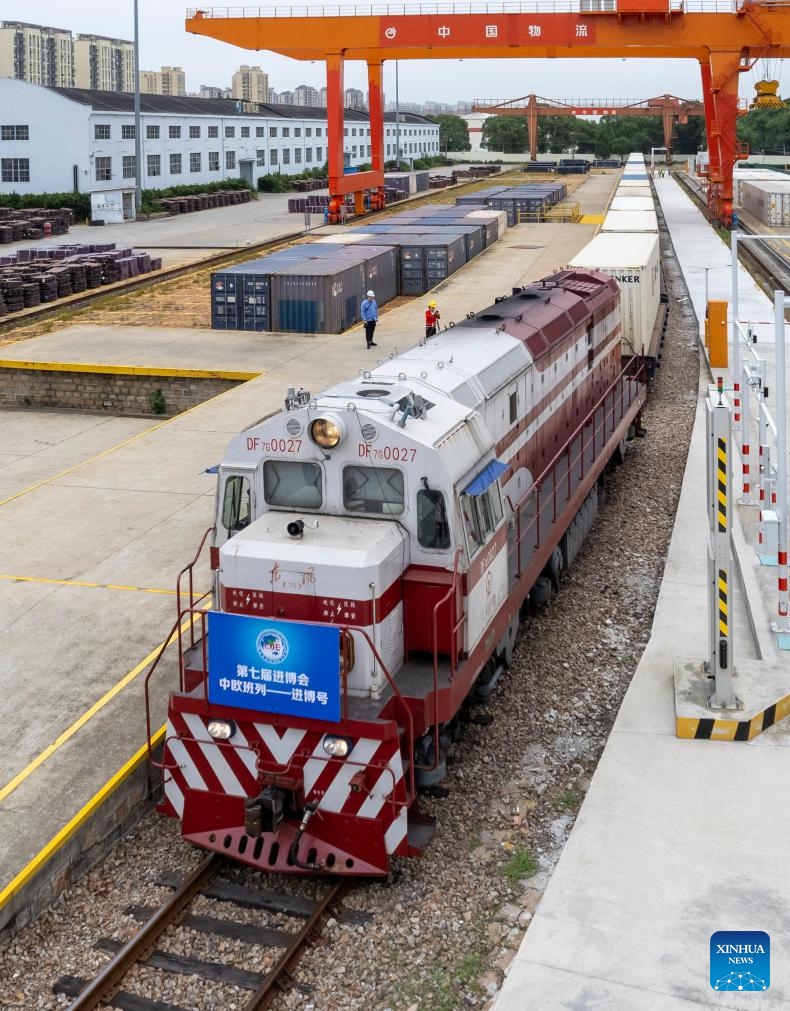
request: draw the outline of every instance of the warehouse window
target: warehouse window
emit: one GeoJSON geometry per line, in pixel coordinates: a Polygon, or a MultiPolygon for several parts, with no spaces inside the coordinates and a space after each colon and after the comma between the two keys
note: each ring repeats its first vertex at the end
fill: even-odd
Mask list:
{"type": "Polygon", "coordinates": [[[135,139],[135,127],[132,123],[132,125],[122,125],[121,130],[121,138],[127,140],[131,139],[135,139]]]}
{"type": "Polygon", "coordinates": [[[301,137],[301,128],[295,127],[294,130],[294,137],[301,137]]]}
{"type": "Polygon", "coordinates": [[[251,520],[251,492],[249,479],[241,475],[231,475],[226,481],[223,499],[222,524],[226,530],[229,537],[248,526],[251,520]]]}
{"type": "Polygon", "coordinates": [[[150,153],[147,157],[147,173],[148,177],[161,176],[161,159],[160,155],[152,155],[150,153]]]}
{"type": "Polygon", "coordinates": [[[321,137],[322,135],[322,128],[318,127],[316,127],[315,134],[316,137],[321,137]]]}
{"type": "Polygon", "coordinates": [[[97,140],[109,140],[111,137],[111,128],[109,124],[94,124],[94,138],[97,140]]]}
{"type": "Polygon", "coordinates": [[[197,152],[190,153],[190,173],[198,173],[202,171],[201,158],[201,153],[197,152]]]}
{"type": "Polygon", "coordinates": [[[256,160],[258,166],[265,166],[265,150],[259,148],[256,152],[256,160]]]}
{"type": "Polygon", "coordinates": [[[180,125],[169,125],[168,129],[168,133],[169,139],[180,139],[181,135],[181,129],[180,125]]]}
{"type": "Polygon", "coordinates": [[[441,492],[428,488],[417,491],[417,525],[418,541],[421,546],[428,549],[445,550],[450,547],[450,534],[444,497],[441,492]]]}
{"type": "Polygon", "coordinates": [[[312,137],[312,132],[313,132],[311,127],[306,127],[305,130],[305,136],[308,137],[312,137]]]}
{"type": "Polygon", "coordinates": [[[182,155],[179,153],[170,153],[170,173],[174,175],[177,174],[181,174],[182,170],[182,155]]]}
{"type": "Polygon", "coordinates": [[[265,136],[265,128],[261,126],[257,126],[255,135],[257,138],[261,138],[265,136]]]}
{"type": "Polygon", "coordinates": [[[272,138],[276,138],[278,135],[278,128],[275,126],[271,126],[269,129],[269,136],[272,138]]]}
{"type": "Polygon", "coordinates": [[[225,138],[235,138],[235,126],[230,125],[225,127],[225,138]]]}
{"type": "Polygon", "coordinates": [[[322,150],[324,150],[320,147],[316,147],[316,162],[320,162],[322,158],[322,150]]]}
{"type": "Polygon", "coordinates": [[[305,162],[311,163],[313,159],[313,149],[309,147],[305,149],[305,162]]]}
{"type": "Polygon", "coordinates": [[[199,139],[201,135],[201,129],[200,125],[189,125],[189,139],[199,139]]]}
{"type": "Polygon", "coordinates": [[[250,138],[250,126],[241,126],[241,138],[250,138]]]}
{"type": "Polygon", "coordinates": [[[219,152],[208,152],[208,167],[209,171],[218,171],[220,167],[219,156],[219,152]]]}
{"type": "Polygon", "coordinates": [[[30,182],[29,158],[4,158],[0,160],[0,175],[2,182],[30,182]]]}
{"type": "Polygon", "coordinates": [[[349,511],[389,515],[400,515],[404,510],[404,482],[402,472],[396,468],[368,467],[353,465],[343,468],[343,496],[344,508],[349,511]]]}
{"type": "Polygon", "coordinates": [[[218,138],[219,134],[219,130],[218,126],[214,125],[212,126],[208,126],[208,135],[207,133],[209,139],[214,139],[218,138]]]}
{"type": "Polygon", "coordinates": [[[226,169],[234,169],[236,165],[236,155],[235,151],[226,151],[226,163],[225,165],[226,169]]]}
{"type": "Polygon", "coordinates": [[[282,154],[282,164],[290,164],[290,155],[291,153],[289,149],[283,149],[282,154]]]}
{"type": "Polygon", "coordinates": [[[322,488],[322,476],[320,466],[314,463],[269,460],[264,463],[264,496],[269,505],[295,509],[320,509],[323,501],[322,488]]]}
{"type": "Polygon", "coordinates": [[[97,157],[95,160],[95,177],[96,181],[108,181],[112,179],[111,165],[112,161],[111,157],[97,157]]]}
{"type": "Polygon", "coordinates": [[[122,156],[122,177],[126,179],[135,178],[136,174],[136,160],[134,155],[130,156],[122,156]]]}
{"type": "Polygon", "coordinates": [[[294,153],[294,161],[298,164],[302,162],[302,149],[296,149],[294,153]]]}
{"type": "Polygon", "coordinates": [[[23,140],[25,141],[29,140],[29,127],[26,125],[2,125],[0,128],[0,140],[5,141],[23,140]]]}
{"type": "Polygon", "coordinates": [[[160,135],[160,127],[157,125],[148,125],[146,128],[146,138],[150,140],[155,139],[159,139],[160,135]]]}
{"type": "Polygon", "coordinates": [[[278,163],[278,153],[277,149],[272,149],[269,154],[270,162],[270,166],[276,166],[278,163]]]}
{"type": "Polygon", "coordinates": [[[290,128],[286,127],[282,127],[282,137],[287,139],[290,135],[290,128]]]}

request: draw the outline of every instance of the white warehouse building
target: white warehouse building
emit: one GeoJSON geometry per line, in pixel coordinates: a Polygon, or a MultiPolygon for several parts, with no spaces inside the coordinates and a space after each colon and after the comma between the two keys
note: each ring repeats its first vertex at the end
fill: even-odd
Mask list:
{"type": "MultiPolygon", "coordinates": [[[[125,93],[42,87],[11,78],[1,78],[0,93],[0,194],[91,192],[94,215],[109,222],[134,216],[135,163],[134,95],[125,93]]],[[[141,99],[142,188],[160,189],[183,184],[205,184],[241,177],[254,189],[259,176],[274,173],[293,175],[323,165],[327,159],[327,110],[300,106],[256,105],[232,99],[210,99],[142,94],[141,99]]],[[[397,128],[394,113],[385,114],[385,158],[394,158],[398,133],[402,159],[439,155],[439,126],[423,117],[401,112],[397,128]]],[[[365,111],[345,110],[344,146],[346,166],[354,169],[370,161],[370,124],[365,111]]]]}

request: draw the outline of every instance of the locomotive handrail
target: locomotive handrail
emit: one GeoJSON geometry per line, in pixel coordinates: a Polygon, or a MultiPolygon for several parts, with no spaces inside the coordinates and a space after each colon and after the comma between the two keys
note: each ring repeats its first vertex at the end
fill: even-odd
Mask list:
{"type": "MultiPolygon", "coordinates": [[[[156,762],[153,757],[151,721],[151,712],[149,688],[150,681],[168,647],[177,639],[180,647],[181,643],[182,625],[182,615],[180,612],[177,618],[161,646],[144,679],[144,691],[146,714],[146,744],[150,765],[159,768],[164,768],[164,763],[156,762]]],[[[182,652],[179,647],[179,670],[181,669],[182,659],[182,652]]],[[[194,625],[195,617],[194,614],[190,621],[190,625],[194,625]]]]}
{"type": "MultiPolygon", "coordinates": [[[[454,599],[457,591],[458,567],[462,549],[458,548],[455,553],[453,567],[453,578],[449,590],[434,606],[432,616],[433,672],[434,740],[434,766],[420,766],[421,769],[431,770],[437,768],[440,760],[439,745],[438,674],[438,611],[443,604],[454,599]]],[[[454,623],[454,604],[451,608],[450,631],[450,664],[451,678],[455,673],[457,666],[455,646],[456,634],[463,620],[463,614],[458,621],[454,623]]]]}
{"type": "MultiPolygon", "coordinates": [[[[188,573],[188,580],[189,602],[188,609],[192,609],[195,605],[209,596],[211,591],[206,591],[196,598],[194,594],[194,569],[203,550],[208,535],[213,531],[214,527],[210,526],[204,532],[194,557],[178,574],[176,584],[176,596],[177,612],[180,616],[182,612],[181,598],[182,594],[182,579],[185,573],[188,573]]],[[[194,635],[194,622],[190,629],[190,647],[196,646],[194,635]]]]}

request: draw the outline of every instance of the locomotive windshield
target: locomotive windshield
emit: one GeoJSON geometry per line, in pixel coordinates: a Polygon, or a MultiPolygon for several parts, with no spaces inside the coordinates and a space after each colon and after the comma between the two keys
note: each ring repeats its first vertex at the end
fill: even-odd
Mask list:
{"type": "Polygon", "coordinates": [[[322,474],[319,464],[305,462],[269,460],[264,463],[263,472],[265,501],[272,506],[293,509],[320,509],[323,503],[322,474]]]}
{"type": "Polygon", "coordinates": [[[343,493],[344,507],[349,511],[391,515],[401,515],[404,510],[404,483],[402,471],[394,468],[384,468],[349,465],[343,469],[343,493]]]}
{"type": "Polygon", "coordinates": [[[418,490],[417,497],[418,543],[424,548],[439,550],[447,550],[450,546],[450,531],[447,516],[444,495],[439,491],[427,488],[418,490]]]}

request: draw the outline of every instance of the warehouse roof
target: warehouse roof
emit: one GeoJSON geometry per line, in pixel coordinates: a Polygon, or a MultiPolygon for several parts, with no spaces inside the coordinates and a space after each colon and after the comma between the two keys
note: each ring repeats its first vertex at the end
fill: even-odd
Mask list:
{"type": "MultiPolygon", "coordinates": [[[[307,119],[327,119],[327,110],[322,107],[249,102],[233,99],[141,94],[140,99],[141,112],[189,116],[253,116],[307,119]]],[[[86,105],[99,112],[134,112],[134,97],[132,93],[61,87],[52,87],[51,90],[70,100],[86,105]]],[[[344,116],[345,122],[368,121],[368,112],[354,109],[345,109],[344,116]]],[[[400,113],[400,122],[415,124],[432,122],[425,117],[410,113],[400,113]]],[[[384,121],[395,122],[395,113],[385,113],[384,121]]]]}

